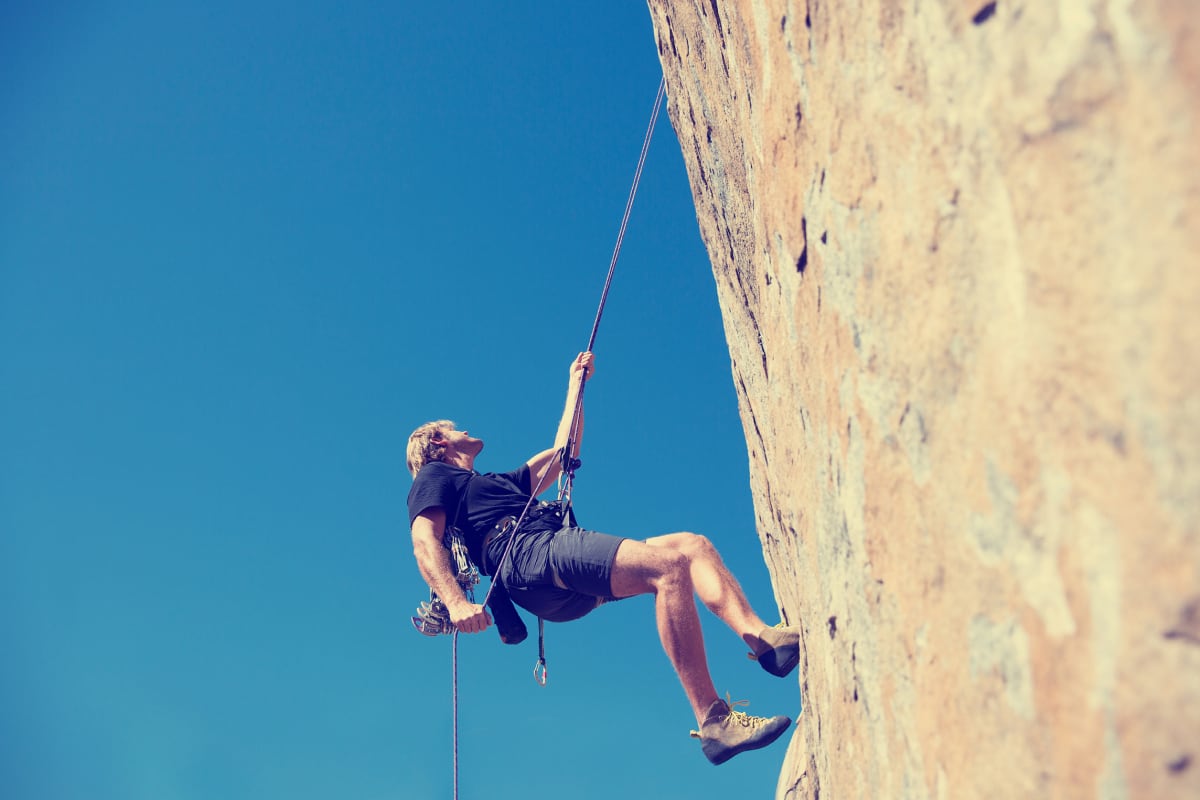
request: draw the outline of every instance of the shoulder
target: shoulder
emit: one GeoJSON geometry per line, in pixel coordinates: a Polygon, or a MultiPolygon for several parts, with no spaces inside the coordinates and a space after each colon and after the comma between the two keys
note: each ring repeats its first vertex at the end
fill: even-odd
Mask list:
{"type": "Polygon", "coordinates": [[[472,475],[469,471],[440,462],[429,462],[419,471],[413,482],[408,495],[410,521],[425,509],[433,507],[451,508],[456,502],[459,495],[472,475]]]}
{"type": "Polygon", "coordinates": [[[515,470],[502,474],[503,477],[515,485],[523,492],[528,494],[531,490],[530,469],[528,464],[523,464],[515,470]]]}

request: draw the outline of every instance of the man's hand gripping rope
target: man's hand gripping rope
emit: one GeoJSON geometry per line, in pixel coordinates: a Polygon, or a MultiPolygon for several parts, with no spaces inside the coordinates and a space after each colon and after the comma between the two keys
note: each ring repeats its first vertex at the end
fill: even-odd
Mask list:
{"type": "Polygon", "coordinates": [[[477,632],[487,628],[491,621],[484,607],[474,603],[474,587],[480,583],[479,570],[470,560],[464,540],[457,530],[450,529],[445,536],[449,539],[449,549],[455,569],[455,578],[463,592],[465,602],[457,603],[455,608],[451,609],[438,596],[434,590],[430,589],[430,599],[421,603],[417,610],[417,615],[410,618],[414,627],[418,632],[431,637],[460,630],[464,632],[477,632]]]}

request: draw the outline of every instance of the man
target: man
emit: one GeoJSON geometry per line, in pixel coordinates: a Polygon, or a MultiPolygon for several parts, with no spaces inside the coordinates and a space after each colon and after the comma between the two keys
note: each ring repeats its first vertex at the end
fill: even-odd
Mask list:
{"type": "Polygon", "coordinates": [[[594,373],[594,354],[582,353],[572,362],[564,412],[552,447],[536,454],[514,472],[478,474],[473,463],[485,444],[446,420],[427,423],[415,430],[408,441],[407,462],[414,479],[408,502],[415,557],[422,576],[448,609],[451,620],[463,634],[483,631],[493,622],[484,606],[469,601],[457,582],[442,538],[448,524],[462,531],[472,560],[502,585],[516,604],[549,621],[578,619],[606,601],[652,593],[661,643],[678,675],[701,730],[692,734],[701,740],[703,754],[714,764],[773,742],[792,724],[788,716],[754,717],[733,709],[718,697],[708,669],[695,597],[744,639],[764,669],[782,678],[794,670],[799,658],[799,630],[794,628],[769,627],[755,614],[738,583],[707,538],[691,533],[676,533],[638,541],[584,530],[539,505],[514,535],[502,522],[520,516],[530,498],[555,482],[562,469],[562,454],[569,441],[576,456],[582,432],[582,407],[574,414],[582,385],[594,373]],[[515,535],[506,559],[504,550],[515,535]]]}

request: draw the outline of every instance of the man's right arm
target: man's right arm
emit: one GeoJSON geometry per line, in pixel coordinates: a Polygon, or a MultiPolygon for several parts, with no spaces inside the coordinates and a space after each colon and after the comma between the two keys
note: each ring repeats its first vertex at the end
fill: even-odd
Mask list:
{"type": "Polygon", "coordinates": [[[572,447],[571,458],[578,456],[583,430],[583,407],[579,404],[577,417],[575,413],[577,402],[584,383],[590,378],[595,368],[594,354],[586,352],[578,355],[571,365],[565,406],[553,447],[535,455],[526,463],[530,471],[531,493],[537,495],[555,481],[561,473],[561,459],[564,448],[570,443],[572,447]],[[571,430],[574,422],[576,430],[571,430]]]}
{"type": "Polygon", "coordinates": [[[451,620],[462,633],[473,633],[483,631],[492,623],[483,605],[473,603],[467,598],[455,577],[449,553],[442,543],[445,526],[445,511],[439,507],[433,507],[421,512],[413,520],[411,529],[414,553],[420,573],[426,582],[445,604],[450,614],[451,620]]]}

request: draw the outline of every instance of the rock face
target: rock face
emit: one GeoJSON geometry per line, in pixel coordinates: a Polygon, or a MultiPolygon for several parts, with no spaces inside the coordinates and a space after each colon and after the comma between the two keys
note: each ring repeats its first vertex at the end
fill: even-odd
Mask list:
{"type": "Polygon", "coordinates": [[[1200,233],[1200,18],[1191,0],[906,1],[902,0],[649,0],[670,103],[719,293],[746,437],[759,534],[782,613],[805,630],[800,686],[806,703],[779,779],[780,798],[1200,798],[1200,233]]]}

